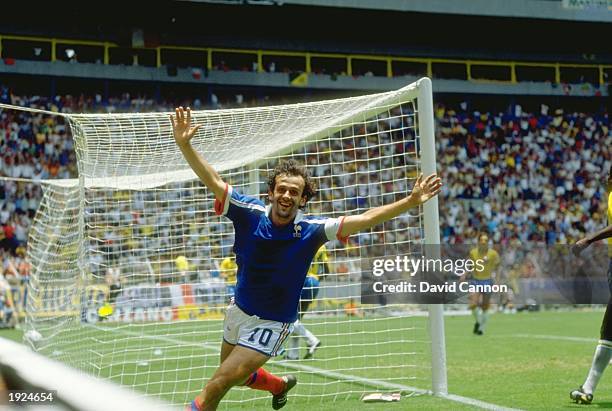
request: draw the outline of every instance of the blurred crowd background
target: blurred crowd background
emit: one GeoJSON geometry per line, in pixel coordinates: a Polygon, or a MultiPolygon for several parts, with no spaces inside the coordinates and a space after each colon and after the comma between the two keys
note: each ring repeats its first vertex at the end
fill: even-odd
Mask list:
{"type": "MultiPolygon", "coordinates": [[[[513,242],[548,244],[567,244],[605,224],[607,200],[605,181],[607,171],[612,163],[612,138],[609,115],[606,111],[578,112],[558,106],[539,105],[538,110],[526,111],[515,101],[502,110],[473,108],[467,102],[447,103],[438,100],[435,110],[438,171],[446,184],[440,197],[441,241],[446,244],[473,243],[480,232],[488,233],[492,243],[503,247],[513,242]]],[[[11,177],[0,181],[0,248],[2,263],[2,281],[11,283],[27,281],[31,268],[25,257],[29,230],[42,195],[40,180],[77,177],[76,158],[69,128],[62,117],[2,109],[0,122],[0,176],[11,177]]],[[[124,94],[104,100],[98,95],[28,96],[14,95],[8,87],[0,85],[0,102],[66,113],[168,111],[179,104],[196,108],[243,107],[254,103],[251,99],[233,96],[224,101],[215,96],[204,104],[200,101],[159,101],[146,97],[124,94]]],[[[334,196],[333,187],[353,187],[343,196],[354,200],[354,207],[377,206],[371,201],[384,198],[386,186],[367,184],[369,178],[351,181],[336,181],[344,174],[370,165],[365,162],[361,165],[359,156],[367,157],[367,151],[352,147],[350,154],[356,161],[344,164],[345,170],[331,169],[332,158],[309,161],[312,173],[319,177],[320,201],[314,201],[311,212],[327,212],[343,205],[334,204],[333,198],[343,198],[342,194],[334,196]]],[[[382,173],[400,174],[406,164],[396,162],[413,142],[403,142],[396,133],[383,131],[397,128],[397,121],[411,121],[411,116],[402,119],[390,113],[389,119],[380,119],[378,141],[389,153],[382,153],[389,162],[382,173]]],[[[379,170],[369,169],[373,181],[397,179],[402,176],[382,175],[379,170]]],[[[107,239],[109,243],[120,243],[112,231],[107,239]]],[[[147,226],[164,226],[154,221],[147,221],[147,226]]],[[[361,130],[358,135],[368,134],[361,130]]]]}

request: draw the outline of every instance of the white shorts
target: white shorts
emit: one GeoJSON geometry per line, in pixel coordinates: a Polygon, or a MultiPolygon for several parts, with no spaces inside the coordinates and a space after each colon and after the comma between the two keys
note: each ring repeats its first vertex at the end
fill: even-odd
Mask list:
{"type": "Polygon", "coordinates": [[[224,333],[223,337],[224,341],[232,345],[240,345],[254,350],[271,357],[277,356],[288,337],[292,332],[294,327],[292,323],[285,323],[261,319],[256,316],[251,316],[245,313],[236,304],[230,304],[226,311],[223,326],[224,333]]]}

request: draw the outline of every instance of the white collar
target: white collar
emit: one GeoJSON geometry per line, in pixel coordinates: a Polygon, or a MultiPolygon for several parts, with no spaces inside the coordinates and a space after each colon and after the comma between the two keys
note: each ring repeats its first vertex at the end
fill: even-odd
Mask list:
{"type": "MultiPolygon", "coordinates": [[[[303,220],[305,216],[302,210],[300,209],[298,209],[298,211],[296,215],[293,223],[294,225],[299,223],[303,220]]],[[[266,207],[266,215],[269,219],[270,218],[270,214],[272,206],[273,205],[269,204],[266,207]]]]}

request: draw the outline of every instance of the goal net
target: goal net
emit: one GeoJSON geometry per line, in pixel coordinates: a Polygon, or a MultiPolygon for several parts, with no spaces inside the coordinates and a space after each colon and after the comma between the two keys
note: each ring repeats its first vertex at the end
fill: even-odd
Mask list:
{"type": "Polygon", "coordinates": [[[51,360],[41,355],[31,351],[28,347],[13,341],[0,337],[0,374],[2,386],[0,393],[0,406],[2,410],[27,409],[33,408],[26,406],[12,406],[13,403],[34,403],[42,409],[53,410],[76,410],[99,411],[130,409],[142,409],[160,411],[173,411],[175,407],[156,398],[146,398],[130,390],[107,381],[94,378],[56,361],[51,360]]]}
{"type": "MultiPolygon", "coordinates": [[[[31,230],[28,251],[34,269],[28,291],[27,340],[38,351],[93,374],[177,404],[187,403],[199,392],[218,365],[224,311],[232,290],[232,249],[234,234],[232,222],[214,213],[213,196],[194,175],[174,141],[168,113],[67,115],[75,142],[79,174],[78,179],[44,183],[44,197],[31,230]]],[[[281,159],[294,158],[305,164],[319,187],[318,195],[307,204],[307,214],[334,217],[355,214],[406,197],[418,173],[435,173],[431,84],[427,78],[399,90],[358,97],[284,106],[192,112],[192,122],[203,125],[191,143],[237,191],[266,199],[268,173],[281,159]]],[[[298,361],[274,358],[266,366],[276,374],[296,373],[300,384],[292,392],[292,400],[311,404],[354,399],[371,392],[446,392],[441,308],[408,305],[382,300],[376,304],[360,304],[362,263],[372,256],[420,254],[424,243],[438,243],[437,199],[419,208],[350,238],[347,245],[334,241],[327,244],[329,273],[320,280],[320,292],[301,322],[323,343],[312,358],[304,360],[307,341],[299,337],[298,361]]],[[[226,408],[251,407],[269,399],[269,394],[240,387],[232,389],[224,401],[226,408]]]]}

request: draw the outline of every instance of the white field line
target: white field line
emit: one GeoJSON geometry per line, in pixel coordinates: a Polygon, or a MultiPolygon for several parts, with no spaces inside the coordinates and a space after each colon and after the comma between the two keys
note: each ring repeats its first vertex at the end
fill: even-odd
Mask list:
{"type": "MultiPolygon", "coordinates": [[[[334,378],[352,383],[357,383],[379,389],[383,388],[414,392],[418,394],[432,394],[431,390],[426,390],[406,385],[393,383],[340,373],[300,364],[281,362],[275,362],[275,365],[279,365],[288,368],[298,369],[325,376],[334,378]]],[[[467,397],[451,394],[437,395],[437,397],[442,398],[487,410],[504,411],[521,411],[517,409],[509,408],[467,397]]]]}
{"type": "Polygon", "coordinates": [[[457,395],[453,394],[448,394],[444,395],[441,395],[438,397],[461,403],[474,406],[483,409],[487,410],[500,411],[521,411],[520,409],[505,407],[475,399],[467,397],[457,395]]]}
{"type": "Polygon", "coordinates": [[[577,337],[567,336],[545,335],[541,334],[512,334],[511,337],[533,339],[544,339],[549,340],[568,341],[575,342],[596,344],[598,341],[598,339],[594,338],[577,337]]]}
{"type": "MultiPolygon", "coordinates": [[[[414,392],[418,394],[432,394],[431,390],[426,390],[415,387],[378,380],[331,371],[319,368],[287,361],[274,361],[274,365],[285,368],[305,371],[326,377],[333,378],[351,383],[357,383],[378,389],[382,388],[414,392]]],[[[90,325],[93,328],[103,331],[107,331],[152,340],[169,342],[177,345],[186,346],[195,346],[219,353],[220,349],[218,344],[208,343],[191,343],[178,339],[162,336],[144,335],[134,332],[123,330],[90,325]]],[[[467,397],[452,394],[438,395],[438,397],[487,410],[504,411],[520,411],[519,409],[509,408],[467,397]]]]}

